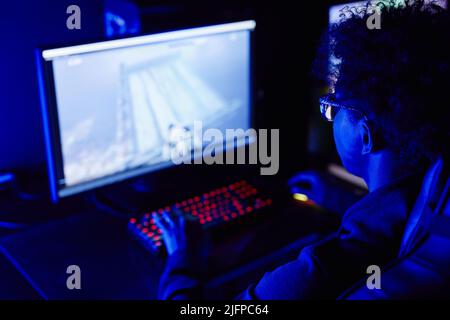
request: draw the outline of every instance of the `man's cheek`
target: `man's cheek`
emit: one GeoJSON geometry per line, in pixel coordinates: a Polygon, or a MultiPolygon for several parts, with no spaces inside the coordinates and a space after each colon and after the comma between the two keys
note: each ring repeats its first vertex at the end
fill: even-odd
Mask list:
{"type": "Polygon", "coordinates": [[[336,147],[338,153],[341,159],[343,164],[347,170],[352,171],[355,169],[355,162],[357,162],[359,157],[358,150],[357,134],[354,129],[350,124],[343,121],[339,121],[334,127],[334,135],[336,147]]]}

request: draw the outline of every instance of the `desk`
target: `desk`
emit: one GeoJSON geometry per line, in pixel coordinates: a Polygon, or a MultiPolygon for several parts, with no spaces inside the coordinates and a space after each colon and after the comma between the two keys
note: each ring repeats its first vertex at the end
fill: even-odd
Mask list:
{"type": "MultiPolygon", "coordinates": [[[[128,233],[126,220],[110,216],[92,209],[66,218],[37,225],[18,233],[0,239],[0,246],[4,254],[18,269],[41,296],[46,299],[155,299],[160,276],[164,268],[164,259],[148,253],[133,240],[128,233]],[[66,270],[69,265],[78,265],[81,269],[81,290],[68,290],[66,284],[67,277],[66,270]]],[[[211,254],[210,281],[208,287],[212,290],[226,287],[230,295],[247,286],[249,281],[253,281],[265,271],[290,259],[295,258],[302,246],[310,244],[336,229],[338,224],[337,218],[312,209],[289,206],[273,213],[269,220],[242,234],[234,236],[215,247],[211,254]]]]}

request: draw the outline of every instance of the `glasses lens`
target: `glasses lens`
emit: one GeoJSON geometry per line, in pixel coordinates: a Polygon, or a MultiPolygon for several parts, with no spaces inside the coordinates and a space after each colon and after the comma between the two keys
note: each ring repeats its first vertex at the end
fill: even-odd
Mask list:
{"type": "Polygon", "coordinates": [[[337,111],[336,112],[336,108],[329,104],[325,103],[321,103],[320,106],[320,110],[322,115],[324,119],[331,122],[332,121],[333,121],[337,111]]]}

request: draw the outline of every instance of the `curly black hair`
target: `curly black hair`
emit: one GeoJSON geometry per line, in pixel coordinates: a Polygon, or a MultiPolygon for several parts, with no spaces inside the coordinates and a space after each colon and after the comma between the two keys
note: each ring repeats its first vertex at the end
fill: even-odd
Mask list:
{"type": "Polygon", "coordinates": [[[449,118],[450,100],[449,96],[450,86],[450,49],[449,12],[433,1],[404,1],[400,6],[398,1],[380,1],[377,5],[380,9],[381,29],[368,29],[367,20],[373,13],[373,2],[364,7],[347,10],[345,19],[330,26],[317,61],[322,67],[320,74],[328,79],[330,87],[345,98],[353,99],[362,102],[356,107],[362,110],[373,123],[382,138],[384,146],[397,152],[406,158],[411,164],[428,163],[439,156],[449,158],[450,127],[449,118]],[[331,56],[336,57],[335,64],[328,68],[329,64],[326,60],[331,56]],[[322,66],[327,66],[326,72],[322,66]]]}

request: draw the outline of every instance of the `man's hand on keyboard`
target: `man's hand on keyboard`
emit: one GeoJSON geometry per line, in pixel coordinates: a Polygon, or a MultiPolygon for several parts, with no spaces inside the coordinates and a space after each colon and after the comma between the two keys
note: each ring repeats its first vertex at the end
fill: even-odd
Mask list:
{"type": "Polygon", "coordinates": [[[179,210],[175,210],[174,213],[170,213],[164,212],[160,215],[154,214],[153,216],[155,223],[163,232],[162,236],[169,256],[174,254],[176,252],[182,252],[194,256],[203,255],[208,243],[205,233],[198,221],[185,216],[179,211],[179,210]]]}

